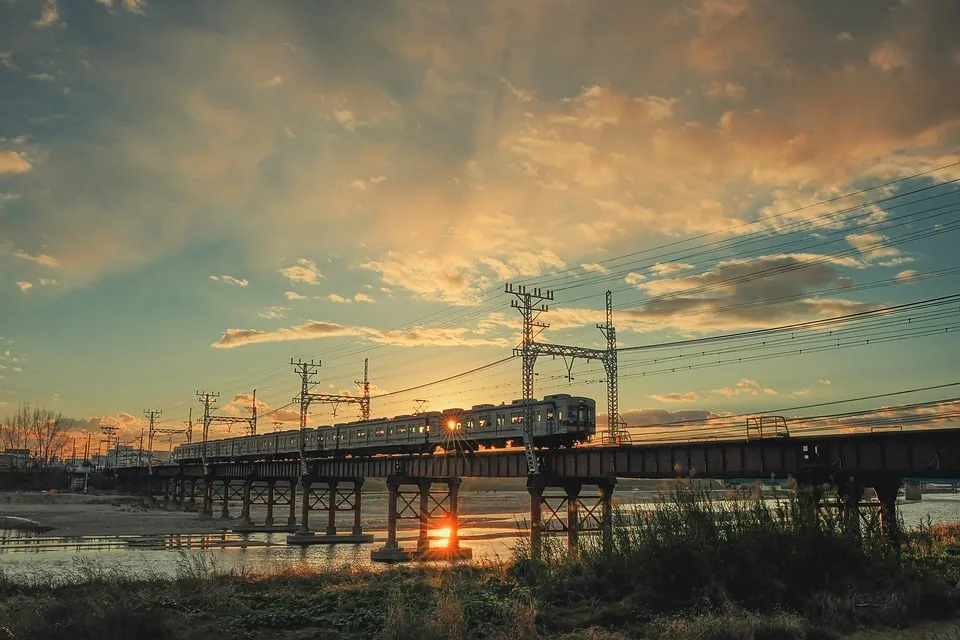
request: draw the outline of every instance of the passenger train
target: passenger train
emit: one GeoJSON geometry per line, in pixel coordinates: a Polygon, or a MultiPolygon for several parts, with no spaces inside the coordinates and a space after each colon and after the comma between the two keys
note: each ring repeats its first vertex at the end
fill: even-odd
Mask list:
{"type": "MultiPolygon", "coordinates": [[[[457,408],[419,414],[344,423],[307,429],[305,436],[305,453],[307,457],[359,457],[383,454],[432,453],[438,449],[464,452],[522,444],[526,407],[523,400],[516,400],[509,404],[477,404],[469,410],[457,408]]],[[[534,445],[541,448],[568,447],[586,441],[596,433],[596,402],[590,398],[555,393],[533,403],[534,426],[533,431],[534,445]]],[[[205,453],[207,460],[263,459],[268,460],[293,459],[299,456],[300,430],[288,430],[260,435],[208,440],[205,453]]],[[[204,457],[203,442],[176,446],[172,455],[175,462],[199,461],[204,457]]]]}

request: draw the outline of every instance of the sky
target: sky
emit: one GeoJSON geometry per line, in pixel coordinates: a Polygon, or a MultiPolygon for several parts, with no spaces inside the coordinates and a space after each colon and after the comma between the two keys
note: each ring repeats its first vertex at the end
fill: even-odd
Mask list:
{"type": "MultiPolygon", "coordinates": [[[[452,376],[504,359],[519,340],[519,315],[504,292],[505,282],[553,288],[543,341],[602,349],[605,290],[612,290],[620,347],[655,345],[862,313],[958,293],[957,226],[960,212],[960,5],[954,0],[465,1],[393,0],[264,3],[251,0],[0,0],[0,416],[25,401],[76,419],[78,430],[119,423],[123,439],[140,432],[144,409],[161,409],[163,426],[176,427],[200,412],[197,390],[220,392],[218,411],[241,416],[256,388],[262,430],[293,426],[297,414],[286,406],[300,389],[290,358],[319,359],[316,392],[355,393],[367,357],[375,397],[452,376]]],[[[786,338],[820,345],[805,352],[743,339],[620,353],[620,412],[629,425],[649,425],[709,415],[759,413],[957,382],[956,302],[848,323],[829,349],[829,328],[804,329],[786,338]]],[[[373,415],[409,414],[419,398],[432,410],[520,398],[520,362],[513,360],[438,384],[373,400],[373,415]]],[[[605,407],[604,374],[597,362],[575,362],[572,382],[562,361],[544,359],[537,367],[536,393],[588,394],[605,407]]],[[[952,387],[794,412],[807,415],[947,399],[960,394],[952,387]]],[[[356,416],[354,406],[314,406],[310,423],[327,424],[356,416]]]]}

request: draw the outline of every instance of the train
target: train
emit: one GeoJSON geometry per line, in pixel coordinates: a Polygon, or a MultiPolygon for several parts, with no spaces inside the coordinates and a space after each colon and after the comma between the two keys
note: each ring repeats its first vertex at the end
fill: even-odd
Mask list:
{"type": "MultiPolygon", "coordinates": [[[[455,408],[387,418],[379,418],[308,428],[304,435],[304,454],[310,458],[337,457],[360,457],[389,454],[430,454],[438,450],[468,453],[484,448],[500,448],[522,444],[527,406],[523,399],[508,404],[479,404],[469,409],[455,408]]],[[[589,440],[596,432],[596,403],[593,398],[554,394],[532,402],[534,447],[543,448],[571,447],[589,440]]],[[[297,459],[300,451],[300,430],[287,430],[265,434],[210,440],[206,444],[199,442],[178,445],[172,452],[173,461],[179,463],[207,461],[272,460],[297,459]]]]}

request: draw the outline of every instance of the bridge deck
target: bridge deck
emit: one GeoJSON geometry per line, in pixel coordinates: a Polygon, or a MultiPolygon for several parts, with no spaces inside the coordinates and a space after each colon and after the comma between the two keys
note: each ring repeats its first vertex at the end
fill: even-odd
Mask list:
{"type": "MultiPolygon", "coordinates": [[[[782,478],[792,475],[811,481],[826,481],[831,475],[848,474],[867,482],[871,477],[888,476],[958,479],[960,475],[960,429],[939,429],[809,437],[769,438],[761,440],[719,441],[592,447],[544,451],[542,457],[546,470],[565,477],[672,478],[691,475],[712,478],[782,478]]],[[[313,476],[347,478],[401,475],[420,477],[527,477],[527,467],[522,449],[468,454],[383,456],[366,458],[334,458],[309,460],[309,471],[313,476]]],[[[210,465],[212,476],[226,479],[253,476],[264,478],[291,478],[300,475],[300,464],[292,461],[260,462],[215,462],[210,465]]],[[[160,477],[184,476],[203,477],[203,470],[200,464],[153,466],[152,475],[160,477]]],[[[144,468],[119,469],[120,476],[142,476],[152,473],[144,468]]]]}

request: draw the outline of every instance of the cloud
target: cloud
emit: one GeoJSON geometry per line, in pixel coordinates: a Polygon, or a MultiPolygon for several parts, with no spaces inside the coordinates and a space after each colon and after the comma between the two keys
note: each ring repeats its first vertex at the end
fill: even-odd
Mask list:
{"type": "Polygon", "coordinates": [[[313,261],[307,258],[299,258],[294,265],[279,269],[279,273],[292,282],[300,282],[308,284],[315,284],[324,277],[313,261]]]}
{"type": "Polygon", "coordinates": [[[332,302],[342,304],[350,303],[352,301],[348,298],[346,298],[335,293],[331,293],[326,298],[332,302]]]}
{"type": "Polygon", "coordinates": [[[22,293],[25,293],[32,289],[33,285],[31,282],[25,281],[19,281],[15,283],[22,293]]]}
{"type": "Polygon", "coordinates": [[[343,186],[360,191],[367,191],[369,186],[370,187],[374,186],[383,182],[387,179],[385,176],[374,176],[367,180],[357,179],[348,182],[343,186]]]}
{"type": "MultiPolygon", "coordinates": [[[[119,0],[119,2],[128,12],[140,15],[146,15],[147,0],[119,0]]],[[[117,4],[118,0],[96,0],[97,3],[107,7],[108,8],[113,8],[117,4]]]]}
{"type": "Polygon", "coordinates": [[[274,75],[260,86],[267,88],[272,88],[282,86],[284,82],[283,76],[279,75],[274,75]]]}
{"type": "MultiPolygon", "coordinates": [[[[158,12],[134,39],[154,56],[129,55],[129,40],[85,41],[102,26],[81,29],[57,52],[42,53],[69,73],[68,61],[88,60],[83,82],[85,107],[43,103],[68,119],[26,156],[33,164],[16,241],[47,245],[70,269],[64,285],[140,267],[229,230],[252,264],[267,272],[278,255],[305,255],[353,237],[371,249],[348,257],[353,264],[384,265],[382,274],[421,299],[472,303],[488,281],[517,273],[511,256],[545,250],[569,264],[591,263],[597,250],[642,246],[655,235],[725,230],[771,202],[830,194],[848,186],[912,173],[955,157],[960,103],[950,3],[923,3],[887,14],[860,0],[845,10],[796,0],[692,3],[689,11],[668,3],[493,2],[461,3],[428,13],[419,3],[399,4],[390,13],[368,13],[357,3],[323,3],[272,10],[250,2],[217,22],[158,12]],[[874,47],[891,41],[914,62],[894,82],[870,61],[874,47]],[[462,250],[453,250],[479,214],[509,217],[462,250]],[[378,189],[341,188],[359,176],[390,176],[378,189]],[[415,266],[420,248],[441,261],[431,270],[415,266]],[[310,38],[318,24],[343,26],[329,38],[310,38]],[[276,76],[286,79],[280,91],[261,91],[256,85],[276,76]],[[838,23],[858,36],[855,42],[837,46],[838,23]],[[549,44],[552,56],[538,55],[549,44]]],[[[16,50],[18,64],[42,52],[26,45],[16,50]]]]}
{"type": "Polygon", "coordinates": [[[720,329],[761,328],[818,318],[844,315],[876,308],[881,305],[812,295],[814,291],[829,288],[843,289],[853,281],[838,270],[838,266],[859,267],[861,263],[851,258],[835,258],[814,254],[783,254],[721,261],[711,269],[699,274],[641,282],[635,285],[651,297],[639,308],[617,311],[618,324],[624,321],[663,327],[667,325],[697,331],[720,329]]]}
{"type": "Polygon", "coordinates": [[[38,74],[32,74],[28,76],[30,79],[34,79],[43,82],[52,82],[56,81],[56,77],[54,75],[47,73],[40,73],[38,74]]]}
{"type": "Polygon", "coordinates": [[[663,276],[682,271],[688,270],[693,268],[693,265],[684,263],[657,263],[649,269],[656,275],[663,276]]]}
{"type": "Polygon", "coordinates": [[[706,95],[710,98],[714,100],[726,99],[736,101],[743,100],[747,93],[747,89],[740,83],[729,81],[718,81],[711,84],[706,91],[706,95]]]}
{"type": "Polygon", "coordinates": [[[23,157],[20,153],[12,151],[0,151],[0,175],[7,174],[19,174],[28,172],[33,168],[32,164],[23,157]]]}
{"type": "Polygon", "coordinates": [[[361,292],[358,292],[353,298],[355,302],[362,303],[376,303],[375,299],[368,295],[361,292]]]}
{"type": "Polygon", "coordinates": [[[39,265],[51,268],[58,268],[62,266],[60,262],[55,257],[45,254],[38,254],[34,255],[22,250],[16,250],[12,252],[13,256],[20,259],[31,261],[39,265]]]}
{"type": "Polygon", "coordinates": [[[208,277],[212,280],[241,287],[247,287],[250,282],[246,279],[241,279],[225,274],[220,276],[212,275],[208,277]]]}
{"type": "Polygon", "coordinates": [[[232,348],[244,345],[261,343],[311,339],[330,337],[356,336],[362,333],[356,329],[333,323],[312,321],[293,327],[271,331],[264,331],[249,329],[227,329],[218,341],[210,345],[216,348],[232,348]]]}
{"type": "Polygon", "coordinates": [[[402,287],[414,293],[417,298],[470,305],[475,299],[475,294],[472,288],[471,265],[462,258],[424,251],[411,253],[390,251],[382,259],[366,262],[360,266],[367,269],[380,272],[384,284],[402,287]]]}
{"type": "Polygon", "coordinates": [[[504,339],[492,339],[477,335],[465,328],[416,327],[399,330],[383,330],[365,327],[348,327],[335,323],[310,320],[304,324],[271,331],[264,331],[249,329],[227,329],[218,341],[210,345],[215,348],[232,348],[250,344],[316,339],[322,338],[358,336],[377,343],[403,347],[422,346],[508,346],[511,341],[504,339]]]}
{"type": "Polygon", "coordinates": [[[660,394],[651,394],[649,398],[662,402],[692,402],[698,400],[698,395],[694,392],[672,392],[674,393],[660,394]]]}
{"type": "Polygon", "coordinates": [[[500,76],[498,79],[510,92],[515,97],[522,102],[532,102],[535,98],[534,94],[519,89],[504,77],[500,76]]]}
{"type": "Polygon", "coordinates": [[[41,278],[38,279],[38,284],[41,286],[45,286],[56,285],[57,281],[53,279],[41,278]]]}
{"type": "Polygon", "coordinates": [[[911,270],[905,270],[900,272],[896,274],[896,279],[901,281],[908,282],[914,279],[920,273],[916,270],[911,270]]]}
{"type": "Polygon", "coordinates": [[[33,26],[38,28],[59,27],[67,26],[60,18],[56,0],[43,0],[41,7],[41,14],[39,18],[33,22],[33,26]]]}
{"type": "Polygon", "coordinates": [[[662,409],[630,409],[621,412],[621,416],[629,426],[638,426],[643,427],[647,426],[666,425],[679,422],[702,420],[715,416],[713,412],[702,410],[684,410],[670,411],[662,409]]]}
{"type": "Polygon", "coordinates": [[[0,67],[3,67],[12,71],[20,71],[20,69],[13,60],[12,52],[0,52],[0,67]]]}
{"type": "Polygon", "coordinates": [[[870,258],[879,259],[889,258],[900,255],[900,251],[896,248],[885,246],[884,243],[888,239],[885,235],[873,232],[858,234],[849,234],[845,238],[850,245],[870,258]]]}
{"type": "Polygon", "coordinates": [[[910,57],[908,53],[895,42],[886,41],[880,43],[874,47],[870,54],[870,63],[885,72],[890,72],[905,69],[910,66],[910,57]]]}
{"type": "Polygon", "coordinates": [[[259,318],[266,319],[278,319],[283,318],[290,309],[289,307],[271,306],[262,311],[257,314],[259,318]]]}
{"type": "Polygon", "coordinates": [[[609,272],[609,269],[598,263],[585,263],[580,265],[583,270],[588,272],[607,273],[609,272]]]}
{"type": "Polygon", "coordinates": [[[285,299],[290,300],[301,300],[306,299],[306,296],[300,294],[295,291],[285,291],[284,294],[285,299]]]}
{"type": "Polygon", "coordinates": [[[624,283],[631,285],[636,285],[648,279],[645,275],[634,272],[629,272],[624,278],[624,283]]]}
{"type": "Polygon", "coordinates": [[[724,387],[712,390],[713,393],[729,397],[743,395],[780,395],[777,391],[771,388],[764,387],[754,380],[742,378],[737,384],[731,387],[724,387]]]}

